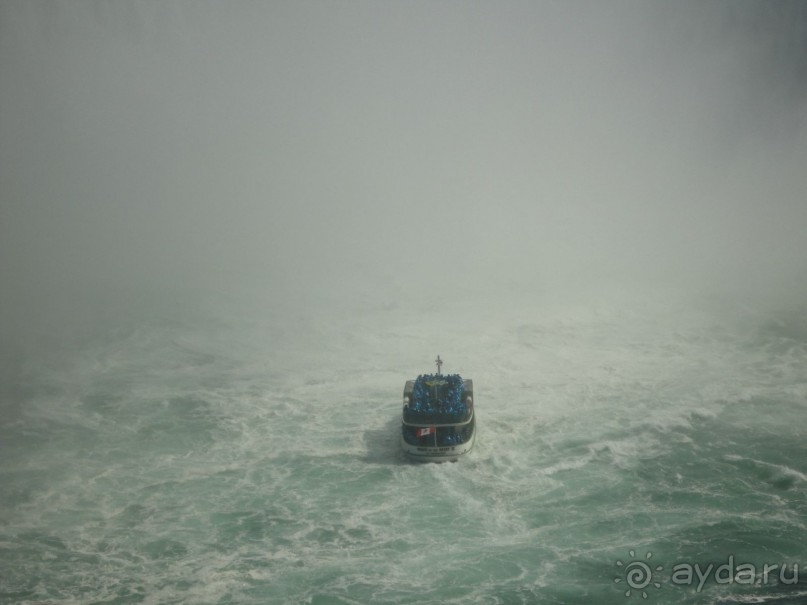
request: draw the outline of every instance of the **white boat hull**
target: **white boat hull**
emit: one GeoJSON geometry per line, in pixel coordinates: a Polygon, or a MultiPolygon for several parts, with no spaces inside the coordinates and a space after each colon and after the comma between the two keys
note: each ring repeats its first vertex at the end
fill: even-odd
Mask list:
{"type": "Polygon", "coordinates": [[[408,457],[414,460],[425,462],[438,462],[455,461],[469,452],[473,447],[476,436],[475,430],[469,440],[461,444],[440,446],[426,446],[409,444],[401,436],[401,444],[404,451],[408,457]]]}

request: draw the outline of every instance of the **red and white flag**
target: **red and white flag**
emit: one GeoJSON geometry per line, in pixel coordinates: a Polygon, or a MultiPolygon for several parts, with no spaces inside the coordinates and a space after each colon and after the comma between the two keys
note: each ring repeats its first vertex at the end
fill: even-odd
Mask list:
{"type": "Polygon", "coordinates": [[[430,427],[419,428],[416,433],[417,437],[423,437],[432,434],[436,432],[436,428],[434,426],[430,426],[430,427]]]}

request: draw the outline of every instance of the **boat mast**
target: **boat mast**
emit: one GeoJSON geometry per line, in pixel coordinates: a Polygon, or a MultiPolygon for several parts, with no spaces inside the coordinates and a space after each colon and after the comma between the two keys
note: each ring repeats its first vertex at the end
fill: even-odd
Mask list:
{"type": "MultiPolygon", "coordinates": [[[[437,375],[440,376],[441,374],[441,369],[443,362],[438,353],[438,355],[435,361],[437,368],[437,375]]],[[[434,447],[438,447],[437,438],[437,430],[435,427],[434,432],[434,447]]],[[[433,388],[434,390],[434,397],[437,401],[437,385],[435,384],[433,388]]]]}

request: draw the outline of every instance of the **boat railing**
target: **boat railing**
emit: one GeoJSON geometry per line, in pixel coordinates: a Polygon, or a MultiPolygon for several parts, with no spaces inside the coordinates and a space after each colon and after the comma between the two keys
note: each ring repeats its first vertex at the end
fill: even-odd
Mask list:
{"type": "Polygon", "coordinates": [[[461,422],[451,423],[429,423],[419,422],[415,423],[411,422],[407,422],[402,413],[402,424],[406,426],[427,428],[432,427],[438,428],[443,427],[455,427],[468,425],[473,419],[476,412],[472,409],[470,415],[467,420],[461,422]]]}

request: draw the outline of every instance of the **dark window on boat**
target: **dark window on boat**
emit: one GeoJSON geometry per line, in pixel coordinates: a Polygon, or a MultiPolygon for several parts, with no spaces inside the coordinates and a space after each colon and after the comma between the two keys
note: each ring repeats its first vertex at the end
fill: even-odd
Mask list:
{"type": "MultiPolygon", "coordinates": [[[[469,440],[473,434],[475,422],[456,427],[437,427],[436,432],[436,443],[438,447],[442,446],[457,445],[462,444],[469,440]]],[[[435,445],[435,435],[430,433],[421,437],[417,436],[418,427],[407,426],[405,424],[402,428],[403,439],[406,443],[412,445],[432,447],[435,445]]]]}

